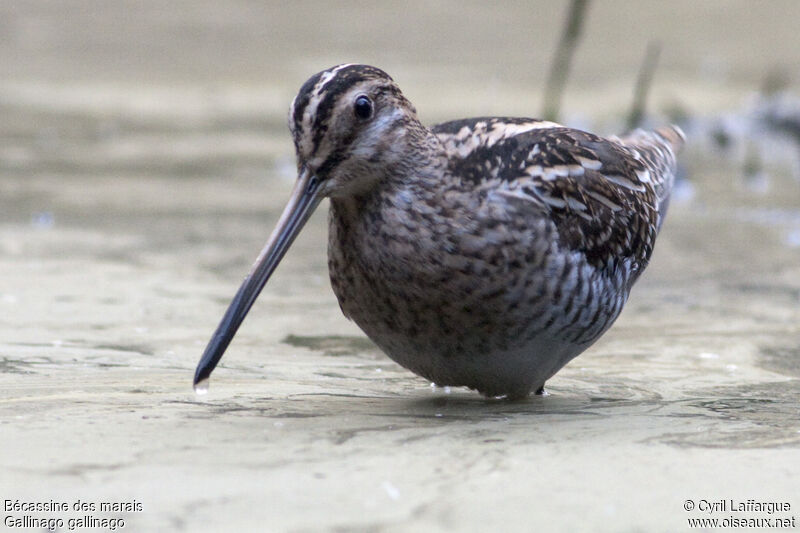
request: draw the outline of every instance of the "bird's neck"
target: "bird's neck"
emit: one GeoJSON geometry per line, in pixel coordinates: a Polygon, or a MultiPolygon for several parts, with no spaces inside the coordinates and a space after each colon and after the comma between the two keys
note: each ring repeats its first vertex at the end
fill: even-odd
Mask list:
{"type": "Polygon", "coordinates": [[[361,167],[358,171],[370,173],[371,179],[358,180],[371,186],[353,190],[350,194],[340,195],[331,198],[332,205],[341,206],[344,212],[350,212],[353,205],[367,203],[391,196],[398,191],[412,191],[441,188],[441,179],[447,168],[447,161],[444,146],[435,134],[413,118],[379,141],[381,157],[380,163],[374,166],[361,167]]]}

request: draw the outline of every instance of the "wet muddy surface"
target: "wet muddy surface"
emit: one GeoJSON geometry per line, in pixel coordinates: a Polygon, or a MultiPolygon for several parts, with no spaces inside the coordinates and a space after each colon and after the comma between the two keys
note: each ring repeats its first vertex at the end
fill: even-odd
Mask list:
{"type": "MultiPolygon", "coordinates": [[[[160,60],[113,67],[109,80],[78,74],[68,84],[51,81],[36,68],[53,67],[56,80],[66,76],[56,61],[12,66],[0,87],[0,394],[1,498],[142,501],[142,512],[101,515],[125,517],[128,530],[409,531],[485,530],[503,523],[506,531],[678,531],[686,529],[685,500],[730,498],[787,501],[800,510],[796,478],[800,454],[800,188],[792,153],[769,163],[755,188],[742,172],[739,158],[695,138],[683,156],[684,176],[650,266],[613,329],[547,383],[548,394],[520,402],[488,401],[465,389],[438,389],[394,364],[342,316],[327,279],[325,203],[310,221],[252,310],[211,381],[209,393],[199,398],[190,388],[194,366],[229,301],[275,223],[294,179],[292,147],[282,119],[295,88],[311,73],[339,60],[258,61],[246,53],[239,73],[220,85],[197,72],[207,59],[197,49],[193,63],[180,64],[177,83],[160,60]],[[152,73],[154,78],[135,90],[117,70],[152,73]],[[279,83],[265,79],[258,69],[269,66],[282,74],[279,83]]],[[[476,84],[459,101],[443,103],[429,88],[435,68],[399,68],[396,76],[430,121],[468,114],[476,101],[512,99],[525,83],[476,84]]],[[[747,100],[746,81],[759,75],[746,59],[730,64],[723,102],[747,100]]],[[[5,20],[45,36],[59,16],[42,7],[5,20]]],[[[695,45],[667,60],[664,86],[699,67],[690,63],[695,45]]],[[[601,125],[612,118],[590,112],[590,83],[578,76],[573,105],[601,125]]],[[[480,54],[440,83],[449,91],[483,64],[480,54]]],[[[715,101],[713,76],[685,88],[698,102],[715,101]]],[[[171,28],[181,24],[143,9],[132,14],[132,25],[146,27],[156,18],[171,28]]],[[[603,102],[625,101],[627,86],[605,81],[603,102]]],[[[215,28],[211,4],[191,16],[215,28]]],[[[238,34],[221,32],[222,51],[236,48],[238,34]]],[[[44,41],[4,40],[6,46],[48,47],[44,41]]],[[[95,14],[107,23],[122,15],[98,7],[95,14]]],[[[513,101],[538,108],[538,92],[513,101]]],[[[779,58],[793,66],[798,59],[783,48],[779,58]]],[[[232,27],[249,27],[241,8],[232,27]]],[[[406,49],[393,62],[411,65],[406,49]]],[[[94,51],[95,61],[110,61],[107,52],[94,51]]],[[[133,38],[120,28],[120,42],[133,38]]]]}

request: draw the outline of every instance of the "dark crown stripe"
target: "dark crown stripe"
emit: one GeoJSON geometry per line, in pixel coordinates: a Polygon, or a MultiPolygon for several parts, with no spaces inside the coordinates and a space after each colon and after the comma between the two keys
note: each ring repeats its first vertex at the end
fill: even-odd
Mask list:
{"type": "Polygon", "coordinates": [[[299,91],[293,107],[293,114],[292,119],[294,123],[294,131],[300,131],[304,113],[310,102],[315,87],[325,72],[320,72],[310,78],[304,83],[299,91]]]}
{"type": "Polygon", "coordinates": [[[316,110],[312,131],[314,130],[313,145],[318,146],[327,130],[329,121],[340,98],[350,90],[356,84],[370,80],[389,80],[387,87],[391,87],[391,78],[385,73],[379,69],[362,65],[353,65],[340,71],[329,81],[325,85],[320,92],[320,102],[316,110]]]}
{"type": "Polygon", "coordinates": [[[323,98],[328,94],[338,94],[342,89],[333,90],[329,87],[332,82],[337,86],[342,87],[341,80],[345,79],[352,83],[357,82],[359,77],[366,79],[385,79],[392,81],[391,77],[380,69],[365,65],[339,65],[328,70],[317,73],[306,81],[301,87],[295,100],[292,112],[292,119],[296,132],[300,129],[304,114],[313,97],[323,98]],[[334,76],[326,81],[320,88],[318,86],[322,77],[336,71],[334,76]]]}

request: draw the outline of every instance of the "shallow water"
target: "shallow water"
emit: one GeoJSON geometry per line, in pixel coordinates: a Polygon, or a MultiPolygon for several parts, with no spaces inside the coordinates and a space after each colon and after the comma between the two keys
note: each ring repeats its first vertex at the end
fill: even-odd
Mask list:
{"type": "MultiPolygon", "coordinates": [[[[508,531],[673,531],[686,529],[685,500],[729,498],[786,501],[798,510],[796,476],[800,446],[800,186],[790,165],[774,164],[756,191],[744,177],[735,156],[712,152],[698,138],[682,156],[686,174],[649,266],[615,327],[547,384],[548,395],[521,402],[486,401],[471,391],[437,389],[389,361],[340,312],[327,280],[325,203],[300,236],[253,309],[202,397],[192,393],[191,379],[198,357],[282,209],[293,179],[292,146],[281,119],[295,86],[312,72],[288,61],[273,66],[293,80],[263,81],[256,57],[246,54],[241,70],[260,82],[196,80],[190,64],[180,64],[180,86],[158,59],[113,68],[157,78],[143,88],[77,76],[69,85],[50,81],[33,65],[14,64],[0,90],[0,443],[3,449],[0,497],[25,500],[141,501],[143,511],[120,514],[133,530],[415,531],[476,530],[501,522],[508,531]]],[[[422,83],[429,71],[408,67],[409,88],[429,115],[464,114],[490,94],[505,102],[520,89],[515,85],[475,83],[458,102],[444,103],[422,83]]],[[[685,89],[709,102],[720,96],[700,80],[685,89]]],[[[444,87],[459,85],[472,71],[464,58],[444,87]]],[[[675,58],[678,79],[693,57],[689,48],[675,58]]],[[[625,90],[608,81],[606,101],[624,100],[625,90]]],[[[159,18],[145,9],[133,15],[133,28],[159,18]]],[[[215,28],[213,6],[192,15],[215,28]]],[[[732,61],[732,70],[746,80],[754,67],[732,61]]],[[[51,22],[60,15],[26,14],[26,20],[51,22]]],[[[747,92],[723,83],[731,101],[747,92]]],[[[45,55],[77,62],[68,50],[45,55]]],[[[122,15],[100,9],[95,14],[107,21],[122,15]]],[[[223,51],[240,38],[224,33],[223,51]]],[[[98,62],[111,62],[104,51],[93,50],[98,62]]],[[[205,65],[202,50],[186,53],[205,65]]],[[[577,80],[578,96],[591,90],[577,80]]],[[[535,94],[514,104],[533,105],[535,94]]]]}

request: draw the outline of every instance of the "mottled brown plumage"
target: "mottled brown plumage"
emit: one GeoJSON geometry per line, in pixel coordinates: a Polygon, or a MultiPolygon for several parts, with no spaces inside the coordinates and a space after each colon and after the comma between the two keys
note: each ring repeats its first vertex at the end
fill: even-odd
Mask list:
{"type": "Polygon", "coordinates": [[[356,322],[374,342],[398,363],[441,385],[464,385],[490,396],[522,397],[543,387],[545,381],[597,339],[617,319],[632,285],[650,261],[657,234],[665,216],[675,168],[675,155],[684,139],[674,126],[612,139],[534,119],[487,117],[454,121],[427,128],[418,120],[415,109],[385,72],[365,65],[341,65],[315,75],[304,84],[291,106],[289,122],[297,153],[299,177],[295,192],[274,234],[230,307],[198,366],[195,382],[208,377],[253,301],[306,219],[324,196],[330,198],[329,268],[332,286],[344,314],[356,322]]]}

